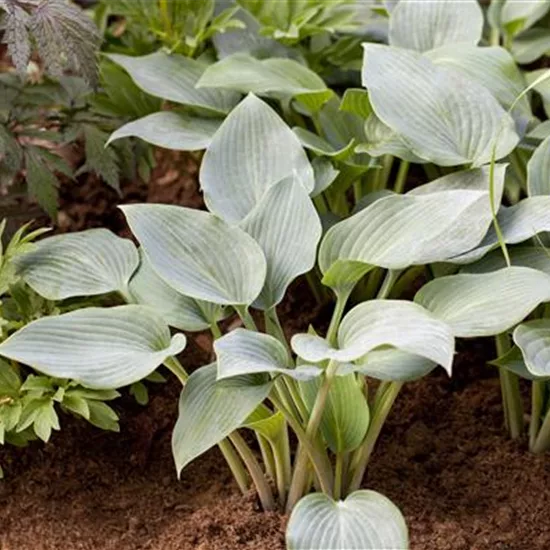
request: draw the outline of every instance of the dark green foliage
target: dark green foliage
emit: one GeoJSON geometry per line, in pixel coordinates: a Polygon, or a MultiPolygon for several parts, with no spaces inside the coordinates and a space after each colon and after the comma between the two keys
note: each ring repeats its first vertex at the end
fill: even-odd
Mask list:
{"type": "Polygon", "coordinates": [[[82,10],[65,0],[33,0],[29,1],[15,0],[1,0],[0,6],[5,12],[4,29],[5,27],[4,41],[8,47],[8,51],[16,68],[21,74],[25,73],[32,51],[32,46],[35,45],[47,73],[54,77],[61,77],[67,69],[83,77],[90,85],[96,86],[98,78],[96,56],[101,38],[94,23],[82,10]]]}

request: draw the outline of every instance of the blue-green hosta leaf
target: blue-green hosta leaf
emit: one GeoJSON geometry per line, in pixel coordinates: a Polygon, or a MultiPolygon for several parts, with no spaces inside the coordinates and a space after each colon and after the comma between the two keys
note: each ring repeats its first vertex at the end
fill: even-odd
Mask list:
{"type": "Polygon", "coordinates": [[[129,74],[137,86],[151,95],[189,106],[203,108],[221,114],[226,114],[236,105],[240,97],[238,93],[223,90],[201,89],[195,87],[208,65],[196,60],[175,54],[170,55],[161,51],[144,56],[135,57],[118,54],[106,54],[111,60],[124,68],[129,74]]]}
{"type": "Polygon", "coordinates": [[[293,131],[300,141],[303,147],[314,152],[315,154],[332,158],[339,160],[346,160],[349,156],[353,154],[353,150],[355,143],[355,139],[352,137],[348,144],[341,148],[337,148],[335,147],[323,138],[314,133],[300,127],[294,127],[293,131]]]}
{"type": "Polygon", "coordinates": [[[292,348],[296,354],[307,361],[314,363],[329,359],[344,363],[357,360],[380,346],[392,346],[403,351],[421,356],[441,365],[450,373],[454,351],[454,338],[450,327],[424,308],[410,302],[395,300],[371,300],[354,307],[344,318],[338,330],[338,349],[333,348],[326,340],[315,335],[305,334],[295,335],[292,339],[292,348]]]}
{"type": "Polygon", "coordinates": [[[435,317],[450,325],[455,337],[473,337],[492,336],[507,330],[522,320],[541,303],[550,301],[550,277],[544,273],[529,268],[512,266],[495,272],[483,274],[459,274],[438,278],[425,285],[415,296],[415,302],[432,312],[435,317]]]}
{"type": "Polygon", "coordinates": [[[511,48],[511,52],[517,62],[521,64],[528,64],[535,61],[544,55],[550,54],[550,34],[547,29],[541,28],[532,28],[520,34],[512,40],[511,48]]]}
{"type": "Polygon", "coordinates": [[[275,338],[269,335],[239,328],[214,341],[214,349],[216,354],[218,369],[218,380],[246,374],[268,373],[277,374],[284,374],[300,380],[306,380],[319,375],[322,371],[316,366],[305,366],[295,369],[290,369],[290,359],[284,345],[275,338]]]}
{"type": "Polygon", "coordinates": [[[330,186],[342,172],[339,170],[335,169],[331,161],[326,158],[318,157],[312,160],[312,165],[314,172],[315,182],[315,186],[310,195],[313,198],[319,195],[330,187],[330,186]]]}
{"type": "Polygon", "coordinates": [[[383,123],[373,112],[365,121],[364,132],[367,140],[356,147],[356,153],[366,153],[374,157],[378,157],[384,155],[389,154],[410,162],[419,164],[427,162],[411,151],[409,147],[401,137],[388,126],[383,123]]]}
{"type": "Polygon", "coordinates": [[[215,135],[203,159],[200,174],[200,180],[206,203],[211,211],[230,223],[239,222],[258,204],[268,189],[285,178],[296,173],[308,193],[314,189],[314,178],[313,171],[306,154],[296,136],[271,107],[255,96],[251,94],[231,112],[215,135]]]}
{"type": "Polygon", "coordinates": [[[527,166],[528,183],[527,181],[528,193],[530,196],[541,195],[550,195],[550,135],[538,147],[533,154],[527,166]]]}
{"type": "Polygon", "coordinates": [[[366,376],[385,381],[399,381],[404,382],[413,381],[421,378],[436,368],[437,364],[424,357],[403,351],[399,349],[388,348],[388,349],[373,350],[357,361],[357,365],[354,370],[366,376]]]}
{"type": "Polygon", "coordinates": [[[520,324],[513,332],[513,338],[515,343],[521,350],[526,367],[530,374],[536,377],[550,377],[550,319],[539,319],[520,324]]]}
{"type": "Polygon", "coordinates": [[[259,95],[267,95],[283,98],[294,97],[304,100],[308,106],[316,110],[334,94],[326,85],[320,77],[306,66],[291,59],[281,58],[271,58],[260,60],[243,53],[238,53],[221,60],[207,68],[197,84],[197,88],[217,88],[235,90],[244,93],[253,93],[259,95]]]}
{"type": "Polygon", "coordinates": [[[266,272],[266,260],[261,248],[248,234],[238,227],[230,226],[212,214],[203,211],[171,205],[136,204],[121,206],[132,231],[137,238],[156,273],[176,290],[190,297],[223,305],[250,305],[258,295],[264,284],[266,272]]]}
{"type": "MultiPolygon", "coordinates": [[[[512,247],[508,250],[512,266],[519,266],[528,267],[545,273],[550,276],[550,253],[540,246],[521,246],[517,247],[512,247]]],[[[478,261],[471,264],[464,265],[461,269],[461,273],[489,273],[506,267],[507,265],[502,251],[498,248],[488,254],[478,261]]]]}
{"type": "Polygon", "coordinates": [[[125,292],[129,281],[139,262],[139,256],[136,248],[130,240],[118,237],[106,229],[92,229],[80,232],[49,237],[36,243],[31,251],[17,258],[16,263],[18,272],[26,283],[41,296],[51,300],[60,300],[72,297],[97,295],[117,291],[125,292]]]}
{"type": "Polygon", "coordinates": [[[498,136],[496,159],[502,158],[512,151],[519,139],[514,129],[514,122],[485,87],[458,73],[436,65],[426,57],[415,52],[374,44],[365,44],[365,60],[363,70],[363,83],[368,89],[371,103],[377,116],[400,136],[415,154],[425,159],[444,166],[468,164],[478,167],[491,161],[494,140],[498,136]]]}
{"type": "Polygon", "coordinates": [[[129,282],[129,294],[136,303],[151,307],[164,318],[167,324],[181,330],[192,331],[199,331],[209,329],[213,323],[220,321],[227,315],[226,309],[217,304],[200,300],[183,295],[170,286],[155,273],[145,255],[141,252],[141,264],[129,282]]]}
{"type": "MultiPolygon", "coordinates": [[[[331,450],[335,453],[353,451],[363,442],[370,423],[370,413],[367,401],[362,387],[354,374],[348,374],[344,376],[337,376],[332,383],[323,412],[320,428],[324,438],[331,450]]],[[[310,412],[313,408],[322,380],[318,378],[307,382],[300,382],[300,392],[310,412]]]]}
{"type": "Polygon", "coordinates": [[[185,150],[192,151],[206,149],[210,143],[215,133],[221,125],[221,120],[194,117],[181,113],[167,111],[152,114],[126,124],[115,131],[110,137],[107,145],[118,139],[129,137],[137,137],[147,142],[157,146],[175,150],[185,150]]]}
{"type": "MultiPolygon", "coordinates": [[[[524,199],[512,207],[501,207],[497,217],[504,241],[508,244],[516,244],[527,240],[541,232],[550,231],[550,196],[536,196],[524,199]]],[[[474,250],[448,260],[459,264],[470,263],[480,259],[488,252],[498,247],[498,238],[493,225],[483,240],[474,250]]]]}
{"type": "Polygon", "coordinates": [[[527,138],[538,141],[542,141],[550,136],[550,120],[546,120],[538,124],[526,135],[527,138]]]}
{"type": "Polygon", "coordinates": [[[117,388],[131,384],[148,376],[169,357],[178,354],[185,348],[186,340],[184,334],[177,334],[171,338],[169,329],[165,322],[149,308],[135,305],[128,305],[111,308],[87,308],[56,316],[42,318],[27,325],[16,332],[0,345],[0,355],[24,363],[49,376],[72,379],[90,388],[103,389],[117,388]]]}
{"type": "Polygon", "coordinates": [[[529,28],[546,14],[550,8],[550,3],[543,0],[538,1],[534,0],[528,1],[506,0],[500,13],[500,19],[501,25],[505,28],[508,33],[514,35],[529,28]]]}
{"type": "Polygon", "coordinates": [[[417,2],[404,0],[398,3],[390,17],[389,40],[391,46],[424,52],[446,45],[477,45],[482,36],[484,20],[481,8],[477,0],[463,0],[459,2],[452,0],[444,0],[417,2]]]}
{"type": "MultiPolygon", "coordinates": [[[[319,264],[324,276],[324,283],[335,288],[347,282],[340,272],[346,263],[357,267],[373,265],[394,269],[440,261],[455,256],[458,250],[466,251],[477,245],[486,233],[492,221],[489,193],[489,168],[481,168],[451,174],[419,187],[405,195],[392,195],[378,200],[356,214],[332,227],[322,240],[319,255],[319,264]]],[[[504,183],[506,165],[497,165],[495,172],[495,206],[499,205],[504,183]]]]}
{"type": "MultiPolygon", "coordinates": [[[[458,47],[450,45],[429,52],[425,55],[437,65],[457,71],[487,88],[505,108],[509,109],[526,87],[525,79],[508,51],[500,47],[480,47],[465,45],[458,47]]],[[[531,110],[528,98],[524,96],[515,106],[515,110],[531,117],[531,110]]]]}
{"type": "Polygon", "coordinates": [[[307,272],[314,266],[317,247],[322,231],[320,219],[314,206],[306,191],[297,179],[292,176],[271,187],[257,205],[241,223],[240,227],[253,237],[263,250],[267,263],[267,271],[264,286],[253,306],[266,311],[275,306],[282,300],[289,285],[297,276],[307,272]]]}
{"type": "Polygon", "coordinates": [[[214,446],[243,424],[254,411],[267,397],[273,384],[262,375],[248,375],[221,381],[216,380],[217,369],[215,363],[196,370],[190,377],[180,396],[178,418],[172,436],[172,449],[178,475],[188,463],[214,446]]]}
{"type": "Polygon", "coordinates": [[[517,346],[513,346],[509,351],[500,357],[489,362],[489,364],[501,368],[503,368],[514,373],[522,378],[533,381],[547,378],[534,375],[526,367],[522,352],[517,346]]]}
{"type": "Polygon", "coordinates": [[[374,491],[363,490],[352,493],[345,500],[335,501],[326,495],[318,493],[309,495],[301,499],[293,511],[288,524],[286,538],[288,550],[406,550],[409,546],[408,530],[404,519],[400,511],[389,499],[374,491]]]}

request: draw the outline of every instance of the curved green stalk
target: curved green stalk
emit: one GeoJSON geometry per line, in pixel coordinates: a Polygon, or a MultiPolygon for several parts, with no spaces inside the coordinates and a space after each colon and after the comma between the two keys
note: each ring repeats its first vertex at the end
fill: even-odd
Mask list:
{"type": "Polygon", "coordinates": [[[353,456],[350,468],[351,477],[345,493],[349,494],[359,489],[365,473],[372,452],[387,418],[403,384],[402,382],[389,382],[386,390],[375,405],[368,432],[362,444],[353,456]]]}

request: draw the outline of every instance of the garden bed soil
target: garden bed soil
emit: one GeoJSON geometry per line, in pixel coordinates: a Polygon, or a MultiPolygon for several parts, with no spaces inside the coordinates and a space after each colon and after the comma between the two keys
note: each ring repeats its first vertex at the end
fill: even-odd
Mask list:
{"type": "MultiPolygon", "coordinates": [[[[215,449],[188,465],[178,483],[171,454],[170,439],[177,412],[178,384],[171,378],[167,384],[151,386],[150,405],[141,408],[127,395],[114,404],[121,417],[121,434],[102,432],[79,420],[62,417],[62,430],[46,445],[35,443],[25,450],[0,446],[0,461],[7,477],[0,484],[0,550],[283,550],[286,519],[281,513],[262,513],[253,494],[241,497],[219,452],[215,449]]],[[[474,341],[458,352],[452,380],[440,371],[404,387],[391,414],[375,452],[363,486],[382,492],[398,505],[408,521],[412,550],[547,550],[550,546],[550,530],[547,526],[550,501],[550,457],[529,455],[525,441],[508,441],[503,425],[497,372],[484,364],[492,353],[490,341],[474,341]]],[[[124,221],[114,208],[121,199],[89,177],[83,184],[64,189],[58,231],[104,226],[125,234],[124,221]]],[[[150,186],[126,184],[124,202],[165,202],[200,207],[191,160],[169,157],[170,166],[183,166],[182,170],[161,166],[150,186]]],[[[314,319],[322,329],[328,313],[316,309],[309,296],[308,287],[302,282],[295,286],[281,309],[289,332],[304,330],[314,319]]],[[[195,335],[181,360],[190,371],[211,359],[211,339],[205,334],[195,335]]]]}

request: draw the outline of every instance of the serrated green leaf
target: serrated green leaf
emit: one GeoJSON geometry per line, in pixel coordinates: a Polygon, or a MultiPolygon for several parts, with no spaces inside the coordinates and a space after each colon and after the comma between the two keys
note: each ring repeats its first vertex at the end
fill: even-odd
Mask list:
{"type": "Polygon", "coordinates": [[[21,379],[17,371],[6,361],[0,358],[0,397],[7,397],[16,398],[19,394],[21,386],[21,379]]]}
{"type": "Polygon", "coordinates": [[[272,382],[266,380],[262,375],[242,376],[219,382],[216,381],[217,366],[213,364],[194,371],[180,395],[178,419],[172,437],[172,448],[178,475],[187,464],[221,441],[245,422],[249,416],[268,395],[271,390],[272,382]]]}
{"type": "Polygon", "coordinates": [[[119,432],[120,428],[118,422],[118,416],[111,407],[100,401],[88,401],[88,405],[90,412],[88,420],[91,424],[101,429],[115,432],[119,432]]]}
{"type": "Polygon", "coordinates": [[[248,234],[238,227],[230,226],[212,214],[194,209],[168,205],[136,204],[121,207],[133,232],[139,241],[155,272],[175,289],[187,296],[223,305],[250,305],[258,295],[264,284],[266,272],[266,260],[260,247],[248,234]]]}
{"type": "Polygon", "coordinates": [[[30,287],[42,296],[50,300],[60,300],[72,297],[98,295],[116,291],[126,292],[129,280],[139,264],[139,256],[136,248],[130,240],[118,237],[110,231],[100,228],[46,238],[35,244],[32,250],[16,259],[17,272],[30,287]]]}
{"type": "Polygon", "coordinates": [[[379,550],[384,549],[405,550],[409,547],[408,530],[404,519],[400,511],[389,499],[373,491],[363,490],[352,493],[344,500],[334,501],[329,496],[317,493],[304,497],[293,510],[287,528],[286,540],[288,550],[379,550]]]}
{"type": "Polygon", "coordinates": [[[113,148],[106,148],[109,137],[108,133],[101,130],[95,126],[90,124],[83,124],[85,145],[86,165],[86,170],[92,170],[105,180],[108,185],[121,195],[120,182],[120,167],[116,153],[113,148]]]}
{"type": "Polygon", "coordinates": [[[26,179],[28,187],[28,192],[31,197],[36,200],[41,207],[45,210],[50,217],[55,218],[57,214],[58,190],[57,188],[59,184],[57,179],[40,155],[38,148],[26,148],[24,156],[25,157],[26,179]]]}
{"type": "Polygon", "coordinates": [[[179,353],[184,349],[186,340],[184,334],[177,334],[171,338],[167,325],[149,308],[132,305],[109,308],[87,308],[56,316],[42,318],[27,325],[15,333],[0,345],[0,354],[32,366],[37,370],[51,376],[73,379],[91,388],[114,388],[128,385],[147,376],[168,358],[179,353]]]}

